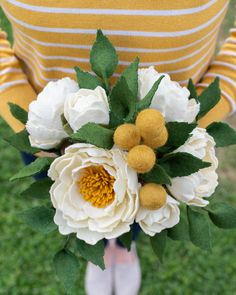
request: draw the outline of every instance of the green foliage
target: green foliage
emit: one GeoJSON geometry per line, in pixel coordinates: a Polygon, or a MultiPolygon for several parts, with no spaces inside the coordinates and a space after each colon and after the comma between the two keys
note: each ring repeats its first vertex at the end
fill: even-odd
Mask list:
{"type": "Polygon", "coordinates": [[[219,84],[219,78],[217,77],[202,93],[198,96],[198,100],[200,103],[200,109],[199,113],[197,117],[198,120],[208,113],[219,101],[221,97],[221,92],[219,84]]]}
{"type": "Polygon", "coordinates": [[[30,177],[39,173],[46,170],[50,165],[53,162],[54,158],[50,158],[46,157],[44,158],[37,158],[35,161],[24,167],[16,174],[12,177],[11,176],[10,181],[12,181],[18,179],[22,179],[28,177],[30,177]]]}
{"type": "Polygon", "coordinates": [[[102,241],[97,242],[97,244],[95,245],[90,245],[86,243],[82,240],[76,239],[76,242],[77,248],[81,256],[88,261],[89,261],[98,266],[102,269],[104,270],[105,269],[104,260],[104,242],[102,241]]]}
{"type": "Polygon", "coordinates": [[[207,162],[205,162],[198,158],[188,153],[182,152],[178,152],[176,153],[170,154],[165,156],[161,159],[159,160],[159,164],[166,172],[170,177],[181,177],[190,175],[200,170],[201,169],[211,166],[211,164],[207,162]]]}
{"type": "Polygon", "coordinates": [[[88,72],[85,72],[82,70],[77,66],[75,67],[76,75],[79,87],[81,88],[90,89],[95,89],[97,86],[101,86],[102,88],[102,84],[100,80],[95,76],[94,76],[88,72]]]}
{"type": "Polygon", "coordinates": [[[35,207],[24,211],[19,214],[19,217],[29,226],[33,229],[41,232],[46,234],[56,230],[57,226],[56,225],[53,221],[53,218],[55,214],[55,210],[42,206],[40,207],[35,207]]]}
{"type": "Polygon", "coordinates": [[[206,209],[208,212],[209,216],[212,221],[217,227],[225,229],[229,229],[236,228],[236,209],[227,204],[219,202],[220,203],[215,203],[206,208],[206,209]]]}
{"type": "Polygon", "coordinates": [[[181,241],[189,241],[189,227],[187,219],[185,215],[184,216],[182,211],[180,217],[180,222],[176,225],[168,230],[168,237],[172,239],[172,240],[181,241]]]}
{"type": "Polygon", "coordinates": [[[153,237],[150,237],[150,240],[152,248],[157,257],[159,258],[160,262],[163,262],[163,259],[165,251],[167,240],[167,230],[162,230],[161,232],[157,234],[153,237]]]}
{"type": "Polygon", "coordinates": [[[119,239],[123,245],[124,246],[126,247],[128,251],[130,251],[132,242],[132,231],[130,231],[126,233],[119,237],[119,239]]]}
{"type": "Polygon", "coordinates": [[[216,143],[216,147],[223,147],[236,144],[236,131],[227,124],[222,122],[214,122],[207,127],[207,131],[214,139],[216,143]]]}
{"type": "Polygon", "coordinates": [[[92,69],[97,75],[105,80],[111,76],[114,72],[118,64],[118,57],[116,53],[116,51],[114,47],[107,37],[103,34],[101,30],[98,30],[96,40],[94,44],[90,53],[90,61],[92,69]]]}
{"type": "Polygon", "coordinates": [[[54,256],[53,262],[56,274],[59,280],[63,285],[66,291],[67,292],[71,292],[75,284],[79,277],[79,262],[76,256],[70,251],[66,249],[64,249],[60,251],[54,256]]]}
{"type": "Polygon", "coordinates": [[[49,178],[45,178],[36,181],[33,183],[29,185],[29,187],[20,193],[21,196],[27,198],[47,199],[51,198],[50,197],[49,191],[53,183],[49,178]]]}
{"type": "Polygon", "coordinates": [[[27,122],[28,118],[28,114],[24,109],[17,105],[12,103],[8,103],[8,104],[10,108],[11,114],[18,120],[25,125],[27,122]]]}
{"type": "Polygon", "coordinates": [[[167,173],[166,172],[160,165],[156,164],[152,170],[151,171],[140,176],[144,182],[149,183],[166,184],[171,184],[171,181],[167,173]]]}
{"type": "Polygon", "coordinates": [[[124,71],[121,76],[125,78],[127,83],[130,90],[133,94],[134,97],[137,97],[138,91],[138,74],[139,58],[136,58],[124,71]]]}
{"type": "Polygon", "coordinates": [[[198,95],[194,84],[192,79],[189,79],[188,85],[187,87],[190,92],[190,96],[189,99],[196,98],[194,99],[198,100],[198,95]]]}
{"type": "Polygon", "coordinates": [[[187,208],[187,212],[189,224],[189,234],[191,242],[198,247],[204,250],[211,250],[211,237],[210,228],[207,215],[198,211],[196,211],[192,209],[188,206],[187,208]]]}
{"type": "Polygon", "coordinates": [[[71,139],[75,142],[84,142],[95,145],[96,146],[100,148],[109,149],[113,146],[113,137],[114,131],[107,128],[101,126],[95,123],[88,123],[83,126],[75,133],[71,134],[71,139]]]}

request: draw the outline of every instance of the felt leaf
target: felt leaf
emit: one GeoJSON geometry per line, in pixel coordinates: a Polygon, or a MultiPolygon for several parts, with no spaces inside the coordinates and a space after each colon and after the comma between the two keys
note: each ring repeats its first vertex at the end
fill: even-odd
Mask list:
{"type": "Polygon", "coordinates": [[[84,142],[90,144],[92,144],[100,148],[109,149],[111,149],[114,143],[113,142],[113,137],[114,131],[99,125],[95,123],[88,123],[84,125],[75,133],[71,134],[71,139],[76,142],[84,142]]]}
{"type": "Polygon", "coordinates": [[[35,207],[24,211],[19,214],[19,217],[30,227],[35,230],[37,230],[41,232],[46,234],[51,232],[57,229],[57,227],[53,220],[55,213],[53,209],[42,206],[43,207],[35,207]]]}
{"type": "Polygon", "coordinates": [[[81,70],[77,65],[75,68],[78,84],[80,88],[91,89],[93,90],[94,89],[99,86],[103,87],[102,86],[102,82],[95,76],[94,76],[88,72],[85,72],[81,70]]]}
{"type": "Polygon", "coordinates": [[[13,103],[8,103],[8,106],[9,104],[11,114],[19,121],[23,124],[25,125],[26,124],[28,119],[28,115],[27,111],[26,111],[18,105],[17,105],[13,103]]]}
{"type": "Polygon", "coordinates": [[[212,221],[217,227],[225,229],[229,229],[236,228],[236,209],[234,208],[233,208],[227,204],[223,203],[219,202],[221,203],[215,203],[209,207],[205,208],[208,212],[209,216],[212,221]]]}
{"type": "Polygon", "coordinates": [[[161,166],[156,164],[152,170],[151,171],[140,176],[144,182],[149,183],[166,184],[167,184],[171,185],[171,181],[168,175],[165,171],[161,166]]]}
{"type": "Polygon", "coordinates": [[[79,262],[77,257],[70,251],[66,249],[64,249],[60,251],[54,256],[53,262],[55,271],[58,278],[60,282],[64,287],[67,292],[71,292],[78,278],[79,274],[79,262]]]}
{"type": "Polygon", "coordinates": [[[236,131],[227,124],[222,122],[214,122],[207,127],[207,131],[214,139],[216,143],[216,147],[223,147],[236,144],[236,131]]]}
{"type": "Polygon", "coordinates": [[[113,74],[118,64],[118,57],[116,51],[114,47],[107,37],[105,36],[101,30],[98,30],[96,40],[94,44],[90,53],[90,61],[92,69],[99,77],[104,78],[102,79],[108,78],[113,74]]]}
{"type": "Polygon", "coordinates": [[[119,240],[128,251],[130,251],[132,242],[132,231],[129,231],[118,238],[119,240]]]}
{"type": "Polygon", "coordinates": [[[188,85],[187,87],[190,92],[190,94],[189,99],[195,98],[198,102],[198,96],[195,85],[194,84],[192,79],[189,79],[188,85]]]}
{"type": "Polygon", "coordinates": [[[162,79],[166,76],[162,75],[153,85],[152,87],[149,91],[144,98],[137,103],[137,109],[139,112],[147,108],[149,108],[152,102],[152,100],[154,96],[157,91],[162,79]]]}
{"type": "Polygon", "coordinates": [[[180,220],[178,224],[173,227],[168,229],[168,237],[172,239],[172,240],[181,241],[188,241],[189,239],[189,227],[188,222],[186,217],[181,214],[180,216],[180,220]]]}
{"type": "Polygon", "coordinates": [[[162,231],[154,236],[155,237],[150,237],[150,240],[152,248],[154,252],[159,259],[161,263],[163,262],[163,258],[165,251],[167,240],[167,230],[164,230],[162,231]]]}
{"type": "Polygon", "coordinates": [[[198,247],[203,249],[206,250],[211,250],[211,239],[210,228],[207,215],[203,213],[201,213],[192,209],[188,206],[187,209],[187,213],[189,225],[189,234],[191,242],[198,247]]]}
{"type": "Polygon", "coordinates": [[[81,256],[88,261],[89,261],[98,266],[102,269],[104,270],[105,269],[104,260],[104,243],[102,240],[98,242],[94,245],[90,245],[85,242],[82,240],[77,239],[76,242],[77,248],[81,256]]]}
{"type": "Polygon", "coordinates": [[[128,86],[127,82],[125,78],[121,76],[113,88],[109,96],[110,116],[110,127],[113,128],[124,123],[125,122],[130,122],[134,121],[135,114],[136,112],[136,98],[130,90],[128,86]]]}
{"type": "Polygon", "coordinates": [[[30,154],[34,154],[40,151],[39,149],[31,147],[29,140],[29,136],[27,130],[23,130],[23,131],[14,134],[4,138],[5,141],[18,150],[22,152],[25,152],[30,154]]]}
{"type": "Polygon", "coordinates": [[[18,179],[21,179],[35,175],[43,171],[47,170],[47,169],[51,164],[54,160],[54,158],[50,158],[46,157],[44,158],[38,158],[33,162],[28,165],[23,167],[17,174],[13,176],[10,180],[11,181],[18,179]]]}
{"type": "Polygon", "coordinates": [[[219,101],[221,97],[221,92],[219,83],[219,79],[218,77],[198,96],[198,100],[200,103],[200,109],[199,113],[197,117],[198,120],[208,113],[219,101]]]}
{"type": "Polygon", "coordinates": [[[139,58],[136,58],[125,70],[122,74],[123,77],[125,78],[129,88],[131,92],[132,92],[134,97],[137,97],[138,91],[138,74],[139,58]]]}
{"type": "Polygon", "coordinates": [[[41,179],[34,182],[25,190],[20,193],[21,196],[27,198],[31,198],[46,199],[50,199],[50,196],[49,191],[53,183],[52,179],[46,178],[45,179],[41,179]]]}
{"type": "Polygon", "coordinates": [[[211,163],[205,162],[198,158],[188,153],[181,152],[177,152],[177,153],[170,154],[165,156],[161,159],[158,162],[170,177],[181,177],[190,175],[200,170],[201,169],[211,166],[211,163]]]}

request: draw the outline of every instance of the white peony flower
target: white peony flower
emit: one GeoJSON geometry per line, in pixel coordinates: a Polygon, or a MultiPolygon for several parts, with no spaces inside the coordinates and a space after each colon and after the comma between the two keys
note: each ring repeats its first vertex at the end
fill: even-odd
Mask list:
{"type": "Polygon", "coordinates": [[[56,213],[54,220],[58,226],[61,234],[66,235],[72,233],[76,233],[77,237],[89,244],[95,244],[100,240],[104,238],[110,239],[115,238],[130,230],[130,226],[134,221],[139,206],[138,195],[139,186],[136,172],[128,167],[125,153],[118,149],[105,150],[88,144],[73,144],[67,148],[64,155],[56,159],[52,164],[49,170],[48,174],[51,179],[55,181],[51,188],[50,193],[53,205],[56,209],[56,213]]]}
{"type": "Polygon", "coordinates": [[[155,82],[163,75],[165,76],[162,80],[157,91],[154,96],[151,104],[150,108],[157,109],[162,113],[165,118],[166,122],[175,121],[182,122],[186,122],[190,123],[194,121],[199,111],[200,106],[195,99],[189,99],[190,94],[189,90],[185,87],[181,87],[177,82],[171,81],[170,76],[166,74],[159,73],[152,67],[147,68],[139,69],[138,73],[139,91],[139,99],[143,99],[152,87],[155,82]]]}
{"type": "Polygon", "coordinates": [[[57,147],[60,143],[67,135],[64,130],[62,124],[61,119],[61,115],[63,111],[64,104],[67,94],[75,92],[79,89],[77,83],[69,78],[64,78],[55,82],[53,81],[49,82],[46,86],[38,96],[36,100],[30,103],[29,107],[28,120],[26,126],[26,128],[29,134],[29,138],[31,146],[40,148],[45,149],[49,149],[57,147]]]}
{"type": "Polygon", "coordinates": [[[109,106],[107,96],[105,91],[102,87],[98,86],[95,90],[85,89],[80,89],[78,92],[68,95],[65,103],[64,110],[64,114],[66,119],[73,130],[75,132],[87,123],[92,122],[100,124],[108,125],[109,121],[109,106]]]}
{"type": "Polygon", "coordinates": [[[167,196],[167,200],[165,205],[159,209],[157,210],[148,210],[144,208],[140,207],[136,216],[136,222],[138,222],[143,231],[147,234],[153,237],[156,233],[160,233],[163,229],[170,228],[174,226],[179,223],[180,217],[180,211],[178,205],[179,204],[176,200],[169,196],[167,196]]]}
{"type": "Polygon", "coordinates": [[[179,200],[189,205],[198,206],[202,207],[207,205],[209,202],[202,197],[210,197],[214,192],[218,184],[218,176],[216,172],[218,165],[218,161],[215,155],[215,142],[213,138],[209,135],[205,129],[197,127],[193,130],[192,135],[186,142],[183,146],[179,147],[176,151],[181,152],[186,152],[191,154],[203,160],[212,164],[210,167],[202,169],[197,172],[185,177],[176,177],[171,180],[172,184],[168,187],[173,196],[179,200]]]}

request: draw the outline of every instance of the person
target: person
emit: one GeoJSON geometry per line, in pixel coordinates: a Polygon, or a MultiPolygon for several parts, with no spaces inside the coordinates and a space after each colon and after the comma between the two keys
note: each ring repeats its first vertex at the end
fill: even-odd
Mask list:
{"type": "MultiPolygon", "coordinates": [[[[97,1],[93,0],[84,1],[80,0],[55,1],[31,0],[0,0],[1,6],[12,24],[14,37],[14,45],[13,50],[9,45],[6,34],[1,30],[0,35],[0,115],[9,123],[13,130],[20,131],[23,127],[11,115],[9,111],[8,102],[13,102],[27,109],[29,104],[49,81],[67,76],[75,78],[73,67],[77,65],[86,70],[90,71],[89,62],[89,52],[94,41],[96,30],[100,27],[114,44],[119,55],[120,61],[115,76],[119,75],[130,62],[138,55],[141,60],[140,67],[154,65],[159,72],[169,73],[173,80],[178,81],[183,87],[191,76],[199,92],[211,83],[216,76],[220,77],[222,92],[221,100],[200,122],[201,126],[206,126],[213,121],[222,120],[236,110],[236,28],[231,29],[229,36],[217,56],[213,60],[219,30],[229,5],[229,0],[184,0],[180,1],[124,0],[97,1]]],[[[106,248],[105,256],[106,270],[103,272],[93,265],[89,264],[86,277],[86,294],[111,294],[115,287],[116,294],[129,295],[138,294],[141,276],[138,259],[135,249],[130,252],[119,246],[115,241],[111,241],[106,248]]]]}

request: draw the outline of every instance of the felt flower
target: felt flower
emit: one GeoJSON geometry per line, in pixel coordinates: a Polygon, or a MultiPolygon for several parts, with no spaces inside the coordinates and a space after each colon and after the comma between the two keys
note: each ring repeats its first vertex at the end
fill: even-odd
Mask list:
{"type": "Polygon", "coordinates": [[[65,103],[64,110],[64,114],[69,124],[73,130],[75,132],[87,123],[92,122],[100,124],[108,125],[109,121],[109,106],[107,96],[105,91],[102,87],[98,86],[95,90],[85,89],[80,89],[78,92],[68,95],[65,103]]]}
{"type": "Polygon", "coordinates": [[[156,81],[163,75],[165,76],[160,83],[159,87],[153,98],[150,108],[157,109],[162,113],[165,118],[166,122],[174,121],[183,122],[188,122],[190,123],[194,121],[199,111],[200,106],[195,99],[189,99],[190,94],[189,90],[185,87],[181,87],[178,83],[171,80],[168,74],[159,73],[152,67],[147,68],[139,69],[138,73],[139,95],[139,99],[143,99],[148,92],[156,81]]]}
{"type": "Polygon", "coordinates": [[[67,148],[64,155],[56,159],[52,164],[47,175],[54,181],[50,191],[51,198],[53,205],[56,209],[56,214],[53,221],[58,225],[60,233],[66,235],[74,232],[78,238],[83,240],[89,244],[95,244],[100,240],[104,238],[110,239],[115,238],[130,230],[130,225],[133,224],[139,205],[138,195],[139,185],[136,172],[128,167],[126,159],[126,153],[116,148],[110,150],[106,150],[87,144],[73,144],[67,148]]]}
{"type": "Polygon", "coordinates": [[[179,200],[189,205],[198,206],[202,207],[207,205],[209,202],[203,198],[206,197],[210,197],[214,192],[218,184],[218,176],[216,172],[218,165],[218,161],[215,155],[215,142],[213,138],[209,135],[205,129],[196,127],[193,131],[192,135],[186,142],[186,143],[175,151],[182,152],[186,152],[191,154],[203,160],[212,164],[210,167],[202,169],[197,172],[185,177],[176,177],[171,180],[172,185],[168,187],[173,196],[179,200]]]}
{"type": "Polygon", "coordinates": [[[179,203],[174,199],[168,195],[167,196],[166,204],[159,209],[155,210],[149,210],[144,208],[140,206],[140,207],[136,216],[136,221],[140,226],[145,233],[153,237],[156,233],[160,233],[163,229],[170,228],[174,226],[179,223],[180,217],[180,211],[178,205],[179,203]]]}
{"type": "Polygon", "coordinates": [[[29,107],[28,120],[26,126],[26,128],[29,134],[29,138],[31,146],[41,148],[46,150],[57,147],[60,143],[67,135],[64,130],[62,124],[61,120],[61,116],[63,113],[64,103],[66,98],[68,94],[72,92],[76,92],[78,89],[77,83],[69,78],[64,78],[55,82],[53,81],[49,82],[46,86],[38,96],[36,100],[30,103],[29,107]]]}

